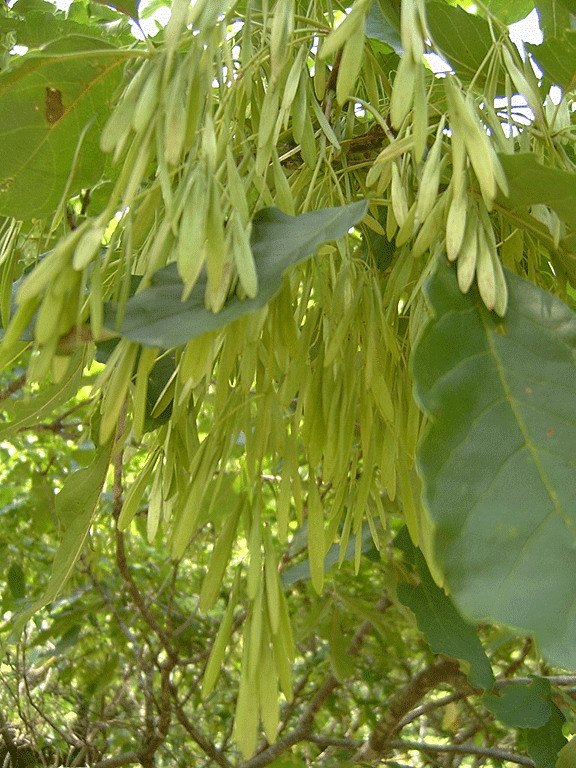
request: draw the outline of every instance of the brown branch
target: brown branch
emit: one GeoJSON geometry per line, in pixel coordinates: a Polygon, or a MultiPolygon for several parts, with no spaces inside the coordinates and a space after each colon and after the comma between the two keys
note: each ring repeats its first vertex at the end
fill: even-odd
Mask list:
{"type": "Polygon", "coordinates": [[[11,765],[17,766],[19,761],[18,750],[13,734],[13,729],[6,719],[3,714],[0,714],[0,734],[2,737],[9,755],[10,755],[11,765]]]}
{"type": "Polygon", "coordinates": [[[392,739],[399,730],[403,719],[427,693],[442,683],[448,682],[457,688],[472,693],[473,691],[466,678],[460,671],[458,663],[454,660],[442,657],[438,657],[431,665],[418,674],[402,689],[397,692],[391,699],[382,717],[376,725],[367,743],[354,755],[354,762],[371,762],[375,760],[391,748],[392,739]]]}
{"type": "Polygon", "coordinates": [[[123,766],[135,764],[140,762],[139,751],[130,751],[132,752],[123,753],[116,756],[104,759],[92,765],[92,768],[120,768],[123,766]]]}
{"type": "Polygon", "coordinates": [[[332,92],[336,93],[336,85],[343,52],[342,48],[337,51],[335,56],[330,75],[327,81],[325,91],[327,93],[332,92]]]}
{"type": "Polygon", "coordinates": [[[19,390],[25,385],[27,379],[27,375],[28,374],[24,373],[8,385],[4,390],[0,392],[0,401],[6,400],[13,394],[19,390]]]}
{"type": "Polygon", "coordinates": [[[153,731],[140,751],[139,756],[140,761],[145,768],[150,767],[154,765],[154,756],[157,751],[165,741],[168,735],[171,722],[172,709],[171,706],[171,690],[170,675],[175,665],[174,660],[168,659],[161,667],[161,690],[159,708],[159,718],[157,723],[153,725],[153,731]]]}
{"type": "Polygon", "coordinates": [[[412,749],[424,752],[435,753],[469,754],[492,758],[503,761],[534,767],[534,763],[530,758],[520,755],[495,748],[483,747],[478,747],[470,744],[458,745],[449,745],[429,744],[421,742],[403,741],[392,741],[390,747],[397,749],[412,749]]]}

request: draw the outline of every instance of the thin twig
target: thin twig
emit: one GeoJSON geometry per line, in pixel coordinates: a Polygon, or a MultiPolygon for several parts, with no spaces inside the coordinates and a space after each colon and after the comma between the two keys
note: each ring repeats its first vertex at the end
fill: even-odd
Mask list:
{"type": "Polygon", "coordinates": [[[123,766],[135,764],[140,762],[139,751],[131,751],[129,752],[120,754],[114,757],[106,758],[94,764],[91,768],[119,768],[123,766]]]}
{"type": "Polygon", "coordinates": [[[213,761],[222,768],[232,768],[232,764],[216,747],[213,743],[209,741],[196,725],[191,722],[184,711],[177,697],[177,690],[175,686],[171,686],[171,691],[175,706],[176,716],[183,727],[196,743],[204,752],[213,761]]]}
{"type": "Polygon", "coordinates": [[[4,390],[0,392],[0,401],[6,400],[12,395],[19,390],[25,385],[27,379],[27,375],[28,374],[24,373],[8,385],[4,390]]]}
{"type": "Polygon", "coordinates": [[[442,745],[408,741],[394,741],[389,745],[395,749],[412,749],[424,752],[435,753],[442,753],[465,754],[476,755],[514,763],[522,765],[534,767],[534,763],[530,758],[517,754],[508,752],[497,748],[479,747],[470,744],[456,745],[442,745]]]}

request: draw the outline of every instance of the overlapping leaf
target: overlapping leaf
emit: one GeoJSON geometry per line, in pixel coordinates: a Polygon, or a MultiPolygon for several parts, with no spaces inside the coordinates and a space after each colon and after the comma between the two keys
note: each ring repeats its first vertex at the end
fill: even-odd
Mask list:
{"type": "Polygon", "coordinates": [[[2,144],[2,163],[0,167],[0,213],[24,220],[49,216],[57,207],[66,189],[71,194],[98,181],[103,169],[103,156],[99,147],[99,134],[121,75],[121,65],[126,60],[127,52],[118,50],[99,39],[75,34],[51,43],[38,53],[30,54],[14,67],[0,75],[0,140],[2,144]]]}
{"type": "Polygon", "coordinates": [[[576,85],[576,68],[574,63],[576,59],[576,30],[566,30],[561,38],[553,38],[546,40],[540,45],[527,44],[526,48],[533,56],[548,78],[565,90],[572,90],[576,85]]]}
{"type": "Polygon", "coordinates": [[[56,598],[68,580],[81,553],[93,519],[94,514],[106,477],[109,465],[111,445],[99,449],[91,465],[69,475],[56,499],[56,512],[63,531],[62,539],[55,555],[50,579],[43,595],[35,602],[17,615],[11,624],[12,633],[17,635],[32,615],[56,598]]]}
{"type": "Polygon", "coordinates": [[[535,678],[530,682],[524,682],[507,686],[497,694],[488,694],[483,697],[483,703],[503,722],[511,726],[531,729],[544,727],[552,715],[551,687],[549,680],[541,678],[535,678]]]}
{"type": "Polygon", "coordinates": [[[418,401],[433,421],[419,450],[418,466],[423,480],[425,501],[435,526],[435,556],[453,598],[463,614],[475,620],[490,619],[534,634],[544,654],[559,666],[576,667],[576,415],[576,316],[558,299],[508,272],[509,308],[504,321],[487,312],[476,292],[461,295],[454,270],[441,263],[425,289],[433,315],[413,352],[412,365],[418,401]]]}
{"type": "Polygon", "coordinates": [[[509,185],[509,195],[505,196],[500,192],[499,200],[507,207],[513,209],[520,209],[536,203],[543,203],[553,209],[564,222],[576,230],[576,174],[568,171],[542,165],[533,153],[519,153],[511,155],[500,154],[499,157],[507,177],[509,185]]]}
{"type": "MultiPolygon", "coordinates": [[[[366,214],[367,201],[359,201],[346,206],[328,208],[294,217],[285,214],[275,208],[266,208],[257,213],[254,220],[251,246],[258,277],[259,292],[254,299],[241,300],[236,296],[231,296],[221,311],[215,314],[205,308],[206,276],[201,277],[186,301],[182,301],[183,285],[174,263],[159,271],[153,278],[151,287],[134,296],[127,302],[120,331],[123,336],[144,345],[166,349],[179,346],[206,332],[218,329],[246,314],[262,307],[281,290],[283,273],[291,266],[311,257],[321,243],[340,238],[366,214]]],[[[108,327],[113,329],[115,321],[115,308],[108,305],[106,319],[108,327]]]]}
{"type": "Polygon", "coordinates": [[[478,688],[491,689],[494,679],[491,666],[474,627],[459,614],[451,600],[436,584],[432,577],[422,554],[411,542],[407,528],[403,528],[395,540],[395,546],[402,550],[405,562],[413,567],[418,580],[417,584],[402,582],[397,586],[397,594],[400,601],[414,612],[418,626],[432,651],[437,654],[441,653],[464,661],[469,669],[468,675],[471,685],[478,688]]]}
{"type": "Polygon", "coordinates": [[[492,39],[487,21],[476,15],[469,14],[461,8],[438,2],[432,2],[427,5],[428,21],[433,40],[443,53],[458,76],[465,80],[470,80],[478,77],[478,72],[483,65],[492,45],[492,39]]]}

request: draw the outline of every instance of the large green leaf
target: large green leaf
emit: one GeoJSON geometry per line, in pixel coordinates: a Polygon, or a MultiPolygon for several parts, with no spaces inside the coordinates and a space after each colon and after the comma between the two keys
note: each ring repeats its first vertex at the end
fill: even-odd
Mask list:
{"type": "Polygon", "coordinates": [[[0,213],[24,220],[46,217],[55,211],[67,187],[71,194],[100,180],[104,159],[99,147],[99,135],[121,76],[121,66],[130,52],[118,50],[97,38],[75,35],[51,43],[37,53],[29,54],[13,67],[0,75],[0,140],[3,150],[0,171],[0,213]]]}
{"type": "Polygon", "coordinates": [[[576,368],[575,364],[576,316],[557,298],[508,272],[509,308],[503,321],[487,311],[475,289],[465,296],[459,292],[454,269],[441,262],[425,290],[433,314],[413,352],[412,365],[418,403],[433,421],[419,449],[418,465],[423,481],[423,495],[434,525],[435,562],[445,575],[445,582],[461,613],[475,621],[488,619],[533,633],[546,656],[560,666],[576,667],[576,368]]]}
{"type": "Polygon", "coordinates": [[[430,648],[434,653],[447,655],[464,661],[469,669],[468,675],[471,685],[477,688],[491,689],[494,681],[491,665],[483,649],[475,628],[460,615],[451,600],[439,586],[434,582],[422,553],[412,544],[406,527],[396,536],[394,544],[403,552],[405,563],[413,568],[417,583],[404,582],[397,585],[398,599],[414,613],[418,627],[423,634],[430,648]]]}
{"type": "Polygon", "coordinates": [[[87,467],[79,470],[68,476],[60,492],[56,497],[56,513],[63,530],[62,538],[54,559],[51,575],[47,586],[42,596],[15,617],[11,624],[12,635],[18,635],[32,615],[57,597],[66,583],[81,553],[88,534],[106,477],[110,460],[111,444],[98,450],[92,463],[87,467]]]}
{"type": "Polygon", "coordinates": [[[510,155],[500,154],[499,157],[507,177],[509,185],[509,196],[504,196],[501,192],[498,199],[506,207],[513,210],[523,208],[538,203],[544,203],[554,210],[562,220],[572,228],[576,230],[576,174],[556,168],[547,167],[539,163],[534,153],[527,152],[510,155]]]}
{"type": "MultiPolygon", "coordinates": [[[[141,344],[165,349],[179,346],[206,332],[218,329],[246,314],[262,307],[281,290],[283,273],[291,266],[311,257],[321,243],[340,238],[366,214],[367,201],[359,201],[345,206],[325,209],[296,216],[289,216],[274,208],[261,209],[254,218],[251,245],[258,277],[259,291],[255,298],[243,300],[234,295],[229,298],[221,311],[215,314],[205,308],[204,300],[206,276],[201,277],[186,301],[181,301],[183,286],[174,263],[154,274],[151,286],[127,301],[120,331],[122,335],[141,344]]],[[[105,315],[108,328],[114,328],[115,308],[109,304],[105,315]]]]}
{"type": "Polygon", "coordinates": [[[576,85],[576,30],[567,30],[561,38],[551,38],[546,40],[540,45],[525,44],[527,49],[550,80],[566,91],[573,89],[576,85]]]}

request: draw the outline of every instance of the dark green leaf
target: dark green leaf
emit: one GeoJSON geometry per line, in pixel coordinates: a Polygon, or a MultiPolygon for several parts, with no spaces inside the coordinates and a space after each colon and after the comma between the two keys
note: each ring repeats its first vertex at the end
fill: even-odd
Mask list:
{"type": "Polygon", "coordinates": [[[105,2],[105,0],[93,0],[102,5],[107,5],[112,7],[124,14],[136,20],[138,19],[138,10],[139,0],[110,0],[110,2],[105,2]]]}
{"type": "Polygon", "coordinates": [[[471,685],[477,688],[491,689],[494,679],[490,663],[482,647],[475,628],[461,617],[449,597],[434,582],[422,553],[412,543],[406,527],[395,538],[395,545],[403,552],[405,562],[414,568],[418,584],[400,583],[397,588],[398,599],[414,613],[418,627],[423,634],[430,648],[434,653],[443,654],[464,661],[469,668],[468,675],[471,685]]]}
{"type": "Polygon", "coordinates": [[[382,9],[378,0],[374,0],[366,19],[366,27],[365,31],[366,37],[377,40],[386,45],[391,52],[393,50],[400,54],[402,53],[402,46],[398,29],[392,26],[385,18],[382,9]]]}
{"type": "Polygon", "coordinates": [[[576,31],[567,30],[561,38],[548,38],[540,45],[525,44],[527,48],[547,77],[554,83],[560,86],[563,90],[568,91],[576,87],[576,31]]]}
{"type": "Polygon", "coordinates": [[[461,612],[475,622],[488,619],[533,633],[543,653],[560,666],[576,667],[576,619],[573,608],[576,585],[576,374],[576,317],[559,299],[508,272],[509,306],[504,321],[487,311],[475,290],[464,296],[459,292],[454,269],[441,262],[425,289],[433,315],[413,352],[412,365],[418,402],[433,421],[419,449],[418,465],[423,481],[425,501],[435,527],[435,557],[449,591],[461,612]]]}
{"type": "Polygon", "coordinates": [[[127,52],[117,50],[97,38],[81,36],[68,36],[50,44],[39,53],[29,54],[8,71],[0,74],[0,139],[3,149],[3,159],[0,171],[0,213],[25,220],[47,217],[56,209],[66,188],[72,193],[99,180],[105,163],[99,147],[99,134],[107,115],[113,93],[120,80],[122,63],[126,60],[127,52]],[[74,53],[92,51],[94,55],[74,57],[74,53]],[[75,167],[73,159],[82,142],[75,167]]]}
{"type": "Polygon", "coordinates": [[[538,728],[526,730],[526,736],[527,748],[536,768],[548,768],[555,764],[559,752],[566,743],[566,739],[562,732],[562,728],[566,720],[563,714],[553,702],[551,705],[551,715],[545,724],[538,728]]]}
{"type": "MultiPolygon", "coordinates": [[[[294,217],[285,214],[275,208],[266,208],[257,213],[253,222],[252,249],[259,281],[259,293],[254,299],[241,300],[236,296],[230,297],[220,312],[216,314],[206,309],[204,303],[206,276],[201,277],[187,300],[181,301],[183,286],[174,263],[161,270],[153,277],[151,287],[132,297],[127,303],[120,332],[123,336],[146,345],[167,349],[179,346],[206,332],[220,328],[248,313],[263,307],[281,290],[283,273],[291,266],[311,257],[318,246],[324,242],[340,238],[366,214],[367,201],[359,201],[346,206],[328,208],[294,217]]],[[[105,319],[109,328],[114,328],[114,307],[108,305],[105,319]]]]}
{"type": "Polygon", "coordinates": [[[509,193],[507,197],[500,195],[500,199],[507,208],[520,209],[536,203],[544,203],[553,209],[563,221],[576,230],[576,174],[566,171],[541,165],[533,153],[520,153],[512,155],[499,154],[499,156],[509,183],[509,193]]]}
{"type": "Polygon", "coordinates": [[[551,689],[549,681],[536,677],[529,683],[521,683],[505,686],[498,695],[490,694],[484,696],[482,700],[485,706],[491,711],[505,724],[513,727],[526,728],[541,728],[547,723],[552,714],[551,689]]]}
{"type": "Polygon", "coordinates": [[[172,401],[170,401],[165,410],[157,416],[152,417],[152,412],[158,399],[174,372],[175,368],[175,358],[174,353],[169,353],[160,358],[155,364],[150,373],[148,380],[148,385],[146,399],[146,413],[144,427],[145,433],[155,429],[168,421],[172,412],[172,401]]]}

